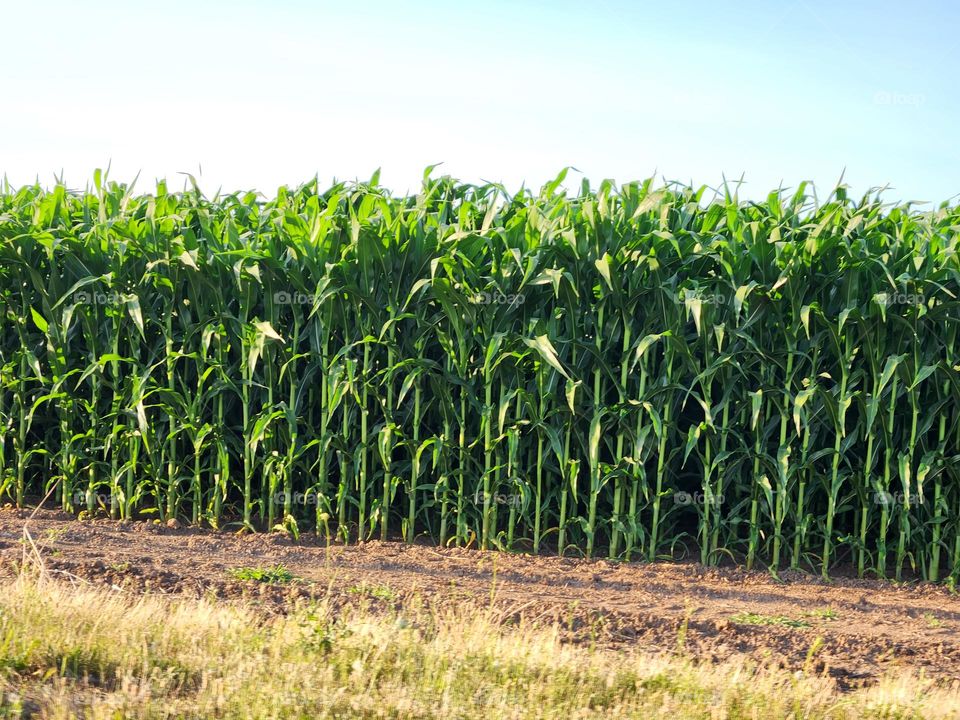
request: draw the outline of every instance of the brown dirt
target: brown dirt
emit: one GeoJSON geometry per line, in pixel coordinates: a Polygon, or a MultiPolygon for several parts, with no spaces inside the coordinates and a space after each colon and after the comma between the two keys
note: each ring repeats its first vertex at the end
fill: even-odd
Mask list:
{"type": "MultiPolygon", "coordinates": [[[[949,681],[960,681],[960,598],[943,587],[924,584],[896,585],[873,580],[842,579],[830,583],[799,573],[785,573],[781,582],[764,573],[681,564],[616,563],[375,542],[349,546],[296,543],[281,535],[242,535],[189,528],[172,528],[148,522],[78,521],[60,513],[39,511],[27,526],[49,572],[133,591],[251,598],[269,612],[282,612],[301,598],[324,597],[335,603],[368,602],[387,611],[415,598],[428,607],[473,604],[494,607],[505,621],[560,622],[566,640],[655,651],[685,652],[698,659],[720,660],[740,656],[793,669],[807,668],[833,676],[844,689],[867,684],[887,672],[906,667],[949,681]],[[298,579],[284,586],[232,579],[231,568],[272,566],[281,563],[298,579]],[[800,627],[783,624],[759,624],[742,615],[749,613],[768,619],[784,618],[806,624],[800,627]]],[[[0,508],[0,574],[13,574],[24,556],[25,511],[0,508]]]]}

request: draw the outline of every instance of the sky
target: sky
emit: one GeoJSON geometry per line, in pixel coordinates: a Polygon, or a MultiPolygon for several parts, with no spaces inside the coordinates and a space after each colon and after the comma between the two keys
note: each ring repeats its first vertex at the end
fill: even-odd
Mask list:
{"type": "Polygon", "coordinates": [[[811,179],[826,194],[842,178],[857,193],[888,185],[886,199],[939,202],[960,196],[960,2],[931,1],[657,2],[480,0],[476,2],[249,0],[34,2],[0,0],[0,171],[14,185],[63,177],[71,188],[89,184],[95,168],[110,168],[110,179],[128,182],[140,173],[137,187],[147,192],[159,177],[179,187],[191,172],[205,192],[254,189],[272,196],[279,185],[295,185],[317,175],[322,181],[366,179],[381,167],[381,182],[399,194],[417,189],[426,165],[469,182],[500,181],[510,190],[539,186],[567,166],[575,167],[566,185],[579,188],[580,178],[623,182],[651,177],[713,187],[742,177],[741,196],[757,197],[811,179]]]}

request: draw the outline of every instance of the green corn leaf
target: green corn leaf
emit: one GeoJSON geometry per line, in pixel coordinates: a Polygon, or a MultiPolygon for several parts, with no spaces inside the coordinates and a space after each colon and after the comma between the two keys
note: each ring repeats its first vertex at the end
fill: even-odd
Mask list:
{"type": "Polygon", "coordinates": [[[532,339],[524,338],[524,343],[529,347],[537,351],[540,355],[547,363],[568,380],[571,379],[560,363],[556,350],[549,338],[545,335],[540,335],[532,339]]]}

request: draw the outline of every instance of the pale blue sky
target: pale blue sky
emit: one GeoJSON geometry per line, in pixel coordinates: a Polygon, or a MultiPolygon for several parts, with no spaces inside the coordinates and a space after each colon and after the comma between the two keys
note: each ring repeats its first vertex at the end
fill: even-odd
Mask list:
{"type": "Polygon", "coordinates": [[[495,180],[514,190],[523,182],[536,186],[570,164],[596,182],[608,177],[620,182],[652,175],[710,185],[745,174],[750,197],[812,178],[825,193],[844,171],[855,192],[890,183],[889,199],[944,200],[960,194],[960,4],[952,2],[716,2],[656,3],[481,0],[477,2],[339,2],[171,0],[161,3],[48,1],[3,3],[0,36],[4,57],[0,73],[0,169],[12,182],[49,181],[62,170],[70,186],[85,186],[95,169],[112,162],[112,178],[129,181],[140,170],[142,190],[160,176],[180,184],[179,170],[199,174],[204,190],[253,188],[269,193],[319,174],[322,180],[365,178],[382,166],[382,181],[400,193],[417,186],[424,166],[442,161],[441,170],[468,181],[495,180]]]}

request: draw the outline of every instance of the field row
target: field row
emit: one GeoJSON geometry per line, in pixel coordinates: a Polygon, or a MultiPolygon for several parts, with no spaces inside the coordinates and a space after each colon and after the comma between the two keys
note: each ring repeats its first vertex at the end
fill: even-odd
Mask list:
{"type": "Polygon", "coordinates": [[[704,188],[605,183],[571,197],[554,181],[535,195],[426,177],[420,194],[395,198],[375,183],[283,189],[270,201],[252,193],[205,198],[197,191],[141,195],[98,177],[91,191],[7,187],[0,195],[0,492],[19,504],[50,491],[62,508],[127,517],[145,513],[220,527],[231,522],[353,539],[427,534],[440,543],[649,559],[695,553],[706,565],[733,556],[751,565],[832,568],[840,561],[882,576],[912,571],[933,580],[960,575],[958,313],[957,207],[928,211],[882,205],[878,198],[849,199],[842,187],[820,202],[806,186],[750,204],[727,192],[711,199],[704,188]]]}

